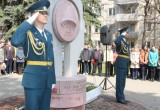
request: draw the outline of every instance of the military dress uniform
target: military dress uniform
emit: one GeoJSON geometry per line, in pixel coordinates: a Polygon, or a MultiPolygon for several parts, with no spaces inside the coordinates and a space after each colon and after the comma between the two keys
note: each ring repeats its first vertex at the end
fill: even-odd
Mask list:
{"type": "MultiPolygon", "coordinates": [[[[24,21],[16,31],[12,37],[11,40],[12,45],[16,47],[22,46],[23,47],[25,56],[27,61],[27,64],[24,70],[22,82],[22,86],[24,87],[25,97],[25,109],[28,110],[49,110],[50,108],[50,104],[51,92],[52,84],[56,83],[55,73],[54,62],[53,45],[53,41],[52,36],[50,32],[44,29],[45,36],[48,38],[46,39],[35,26],[30,24],[26,21],[24,21]]],[[[48,1],[40,1],[31,6],[31,9],[37,9],[37,8],[41,9],[41,7],[45,6],[48,8],[50,4],[48,1]]]]}
{"type": "MultiPolygon", "coordinates": [[[[114,42],[116,45],[116,51],[118,55],[118,56],[115,63],[116,79],[116,96],[117,102],[124,104],[126,104],[126,102],[124,92],[126,77],[128,72],[129,62],[129,46],[126,41],[124,37],[125,37],[124,35],[120,35],[114,42]]],[[[123,28],[119,31],[123,31],[124,28],[123,28]]]]}

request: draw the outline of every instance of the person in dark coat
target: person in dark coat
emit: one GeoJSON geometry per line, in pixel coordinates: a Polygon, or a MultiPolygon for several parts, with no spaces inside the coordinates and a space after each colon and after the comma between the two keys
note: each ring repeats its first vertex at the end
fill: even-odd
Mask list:
{"type": "Polygon", "coordinates": [[[117,47],[116,48],[116,51],[118,55],[118,58],[117,56],[115,64],[116,80],[116,96],[117,102],[123,104],[127,104],[127,101],[126,101],[124,93],[125,83],[128,71],[129,63],[129,44],[127,43],[127,39],[128,35],[127,31],[129,27],[127,26],[124,27],[119,30],[120,34],[120,36],[114,41],[113,46],[117,47]]]}
{"type": "Polygon", "coordinates": [[[99,48],[97,45],[96,48],[93,53],[93,57],[94,61],[93,68],[92,75],[96,75],[95,74],[98,66],[98,75],[101,76],[102,76],[102,68],[103,58],[104,54],[103,56],[103,51],[100,49],[99,48]]]}
{"type": "Polygon", "coordinates": [[[6,45],[4,49],[5,55],[6,69],[6,74],[12,74],[13,72],[13,63],[15,56],[15,50],[13,46],[11,45],[10,40],[7,44],[7,47],[6,45]]]}
{"type": "Polygon", "coordinates": [[[22,86],[24,87],[25,101],[25,110],[50,110],[50,108],[51,92],[53,87],[56,82],[55,71],[54,60],[53,45],[53,41],[52,34],[44,28],[45,25],[48,21],[48,15],[47,10],[50,5],[49,1],[42,0],[44,1],[39,1],[35,3],[26,10],[29,13],[31,13],[31,15],[28,19],[23,22],[13,35],[11,39],[11,42],[13,46],[18,47],[23,47],[26,60],[27,64],[25,68],[23,73],[22,86]]]}
{"type": "Polygon", "coordinates": [[[88,62],[89,70],[89,75],[91,75],[91,71],[93,67],[92,63],[93,55],[93,49],[90,44],[89,46],[88,44],[88,49],[90,53],[90,61],[88,62]]]}
{"type": "Polygon", "coordinates": [[[84,44],[84,49],[82,51],[81,55],[83,66],[84,72],[83,70],[84,74],[83,72],[84,75],[88,75],[89,69],[88,62],[90,62],[90,52],[87,47],[89,46],[86,44],[84,44]]]}

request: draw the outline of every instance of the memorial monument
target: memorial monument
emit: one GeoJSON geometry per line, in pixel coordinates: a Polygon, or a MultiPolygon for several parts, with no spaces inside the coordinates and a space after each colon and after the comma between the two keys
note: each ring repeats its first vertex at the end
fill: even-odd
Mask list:
{"type": "Polygon", "coordinates": [[[49,10],[48,8],[49,14],[49,19],[48,23],[46,27],[51,33],[52,31],[53,39],[53,43],[55,62],[55,69],[57,80],[57,82],[54,89],[53,89],[51,101],[51,108],[58,110],[85,110],[86,92],[86,80],[85,76],[77,74],[77,62],[84,43],[84,30],[85,28],[83,18],[83,9],[82,5],[81,0],[49,0],[51,4],[49,10]],[[64,65],[63,67],[62,59],[63,55],[62,54],[62,48],[64,45],[64,65]]]}

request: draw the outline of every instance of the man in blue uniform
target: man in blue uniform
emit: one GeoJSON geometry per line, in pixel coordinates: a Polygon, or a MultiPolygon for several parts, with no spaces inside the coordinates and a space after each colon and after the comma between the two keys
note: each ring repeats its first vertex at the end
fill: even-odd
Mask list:
{"type": "Polygon", "coordinates": [[[124,27],[120,29],[119,28],[120,35],[114,42],[113,44],[116,46],[116,51],[118,54],[118,56],[115,63],[116,79],[116,96],[117,102],[123,104],[127,104],[127,101],[125,99],[124,91],[126,78],[128,70],[129,62],[129,45],[127,44],[128,36],[127,29],[130,27],[126,26],[124,27]]]}
{"type": "Polygon", "coordinates": [[[25,99],[25,110],[50,110],[51,89],[56,82],[55,73],[54,62],[53,45],[52,43],[53,41],[51,33],[44,29],[44,25],[47,23],[48,19],[48,15],[47,10],[50,5],[49,1],[42,0],[37,2],[30,7],[26,10],[31,16],[25,21],[24,21],[16,31],[12,37],[11,40],[12,45],[16,47],[22,46],[24,50],[24,52],[27,62],[27,64],[24,71],[22,82],[22,86],[24,87],[25,99]]]}

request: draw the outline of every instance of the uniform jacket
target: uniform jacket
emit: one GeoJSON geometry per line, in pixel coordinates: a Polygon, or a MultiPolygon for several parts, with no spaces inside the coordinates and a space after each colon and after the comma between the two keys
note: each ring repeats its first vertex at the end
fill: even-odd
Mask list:
{"type": "Polygon", "coordinates": [[[26,60],[37,61],[48,61],[53,62],[52,66],[40,66],[26,65],[24,72],[22,81],[22,85],[25,87],[32,88],[42,88],[51,87],[53,83],[54,85],[56,82],[55,73],[54,62],[53,45],[52,43],[53,41],[51,33],[46,30],[45,29],[45,33],[47,37],[47,42],[46,40],[40,33],[34,25],[30,25],[28,22],[24,21],[21,25],[16,31],[12,37],[11,40],[11,44],[16,47],[22,46],[24,50],[24,53],[26,57],[26,60]],[[43,41],[45,44],[45,48],[46,52],[45,53],[47,54],[38,55],[35,53],[32,47],[31,43],[28,38],[27,35],[27,31],[30,30],[35,38],[35,43],[38,47],[43,41]]]}
{"type": "Polygon", "coordinates": [[[131,52],[130,57],[131,65],[130,63],[130,68],[139,68],[139,54],[141,53],[137,52],[131,52]]]}
{"type": "Polygon", "coordinates": [[[149,53],[148,62],[148,66],[155,67],[157,67],[158,59],[159,59],[158,52],[156,50],[154,51],[151,49],[149,53]]]}
{"type": "MultiPolygon", "coordinates": [[[[116,45],[116,50],[117,54],[119,54],[124,55],[129,57],[129,46],[125,40],[124,39],[124,35],[120,35],[114,42],[116,45]]],[[[126,58],[118,56],[116,59],[115,66],[119,68],[128,68],[129,64],[129,58],[126,58]]]]}
{"type": "Polygon", "coordinates": [[[140,57],[139,58],[140,64],[148,64],[148,56],[149,52],[144,50],[145,49],[141,49],[140,52],[140,57]]]}

